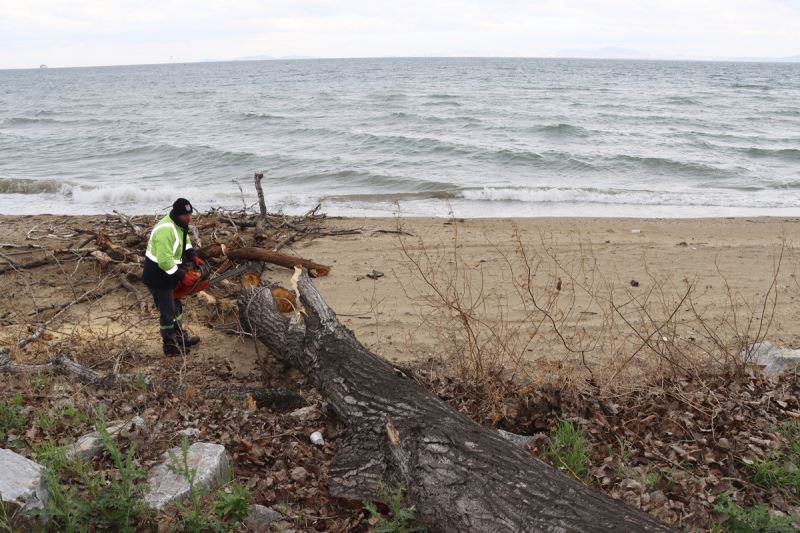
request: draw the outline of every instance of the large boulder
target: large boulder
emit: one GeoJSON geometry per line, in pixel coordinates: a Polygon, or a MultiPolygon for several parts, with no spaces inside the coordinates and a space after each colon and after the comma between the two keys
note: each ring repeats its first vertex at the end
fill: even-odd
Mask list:
{"type": "MultiPolygon", "coordinates": [[[[771,377],[777,376],[785,372],[794,370],[800,363],[800,350],[779,347],[768,341],[764,341],[749,348],[751,362],[762,366],[764,375],[771,377]]],[[[748,356],[746,352],[741,356],[748,356]]]]}
{"type": "Polygon", "coordinates": [[[43,477],[43,467],[36,463],[10,450],[0,448],[0,498],[4,504],[10,504],[15,507],[23,514],[31,510],[43,507],[47,500],[48,496],[43,477]]]}
{"type": "MultiPolygon", "coordinates": [[[[144,498],[145,502],[152,508],[158,511],[171,503],[181,501],[187,498],[190,492],[190,486],[188,480],[177,472],[183,460],[182,450],[177,447],[168,451],[163,455],[164,462],[154,467],[148,477],[149,488],[144,498]]],[[[195,471],[194,486],[198,489],[209,488],[227,481],[230,475],[230,463],[224,446],[218,444],[197,442],[188,447],[187,461],[189,468],[195,471]]]]}

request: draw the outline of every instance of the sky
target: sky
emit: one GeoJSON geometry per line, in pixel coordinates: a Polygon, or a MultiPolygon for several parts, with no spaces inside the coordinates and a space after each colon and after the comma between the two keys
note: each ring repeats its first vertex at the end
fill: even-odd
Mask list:
{"type": "Polygon", "coordinates": [[[330,57],[443,56],[551,57],[612,47],[634,50],[644,57],[683,59],[718,59],[739,57],[786,57],[800,54],[800,0],[390,0],[309,0],[159,0],[0,0],[0,68],[30,68],[45,64],[52,67],[185,62],[213,59],[221,60],[260,55],[330,57]]]}

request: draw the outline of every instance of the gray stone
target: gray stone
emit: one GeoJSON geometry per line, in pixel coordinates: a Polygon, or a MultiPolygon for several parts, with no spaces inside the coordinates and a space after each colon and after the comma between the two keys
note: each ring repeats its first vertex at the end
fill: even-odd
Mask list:
{"type": "Polygon", "coordinates": [[[526,448],[530,445],[535,441],[535,437],[516,434],[501,429],[497,429],[498,433],[505,439],[522,448],[526,448]]]}
{"type": "Polygon", "coordinates": [[[310,405],[305,407],[294,410],[290,414],[291,417],[296,418],[302,421],[306,421],[313,420],[319,417],[321,413],[315,405],[310,405]]]}
{"type": "Polygon", "coordinates": [[[249,515],[245,521],[245,524],[249,531],[253,531],[259,533],[269,531],[271,524],[283,518],[283,515],[271,508],[258,504],[253,504],[249,515]]]}
{"type": "MultiPolygon", "coordinates": [[[[750,347],[750,355],[751,361],[763,367],[763,372],[766,377],[775,377],[787,371],[794,370],[800,363],[800,350],[794,350],[786,348],[781,348],[768,341],[764,341],[756,345],[750,347]]],[[[747,356],[747,352],[743,352],[742,357],[747,356]]]]}
{"type": "Polygon", "coordinates": [[[306,469],[299,466],[294,468],[290,471],[290,475],[291,479],[297,482],[304,481],[307,477],[308,474],[306,469]]]}
{"type": "MultiPolygon", "coordinates": [[[[75,443],[66,447],[65,451],[67,458],[72,459],[76,458],[85,459],[89,459],[99,454],[103,448],[102,441],[99,432],[96,431],[79,437],[75,443]]],[[[126,422],[117,422],[107,426],[107,430],[110,436],[115,440],[120,434],[128,438],[134,434],[143,432],[146,428],[146,424],[143,418],[136,416],[126,422]]]]}
{"type": "Polygon", "coordinates": [[[34,509],[43,507],[47,500],[48,496],[44,483],[42,472],[42,466],[10,450],[0,448],[0,497],[3,503],[10,503],[19,507],[21,513],[25,513],[34,509]]]}
{"type": "MultiPolygon", "coordinates": [[[[149,488],[144,498],[145,502],[153,509],[160,510],[170,503],[183,500],[188,497],[190,488],[187,479],[174,471],[182,464],[183,458],[181,449],[177,447],[164,453],[164,462],[154,467],[148,477],[149,488]]],[[[190,470],[196,470],[194,484],[196,488],[209,488],[227,481],[230,475],[230,463],[224,446],[218,444],[197,442],[189,446],[187,461],[190,470]]]]}

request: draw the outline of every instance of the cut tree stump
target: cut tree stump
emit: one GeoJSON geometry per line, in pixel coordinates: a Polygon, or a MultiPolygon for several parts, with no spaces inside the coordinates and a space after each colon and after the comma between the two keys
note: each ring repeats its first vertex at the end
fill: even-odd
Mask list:
{"type": "Polygon", "coordinates": [[[278,357],[304,372],[349,429],[330,468],[330,492],[334,497],[379,501],[384,487],[392,490],[401,483],[406,489],[406,502],[415,506],[418,518],[434,531],[453,532],[481,531],[504,532],[539,531],[668,531],[672,530],[638,509],[581,485],[502,437],[497,431],[483,427],[454,409],[362,345],[329,308],[305,272],[294,278],[302,307],[290,316],[277,312],[269,286],[244,289],[239,301],[241,322],[278,357]]]}

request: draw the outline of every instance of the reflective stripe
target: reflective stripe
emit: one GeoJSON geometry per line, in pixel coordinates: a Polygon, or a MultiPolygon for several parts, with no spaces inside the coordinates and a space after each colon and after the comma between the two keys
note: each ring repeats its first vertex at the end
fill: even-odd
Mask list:
{"type": "Polygon", "coordinates": [[[193,248],[192,244],[189,242],[187,242],[186,249],[187,250],[191,249],[192,248],[193,248]]]}
{"type": "Polygon", "coordinates": [[[180,314],[176,316],[175,319],[176,322],[181,320],[182,318],[182,314],[180,314]]]}
{"type": "Polygon", "coordinates": [[[171,325],[161,325],[160,328],[162,330],[172,329],[174,328],[174,324],[169,324],[171,325]]]}
{"type": "Polygon", "coordinates": [[[178,269],[178,268],[177,264],[170,269],[166,271],[165,270],[166,274],[171,275],[175,273],[178,269]]]}
{"type": "MultiPolygon", "coordinates": [[[[148,250],[146,250],[145,254],[147,258],[156,263],[158,263],[158,258],[148,250]]],[[[180,260],[174,259],[174,263],[177,265],[182,264],[182,260],[180,260]]]]}
{"type": "MultiPolygon", "coordinates": [[[[175,238],[175,242],[173,246],[172,254],[174,255],[178,248],[180,241],[178,233],[174,223],[168,222],[163,224],[157,225],[153,230],[153,234],[160,229],[165,227],[169,227],[173,232],[175,238]]],[[[152,233],[151,236],[152,239],[152,233]]]]}

